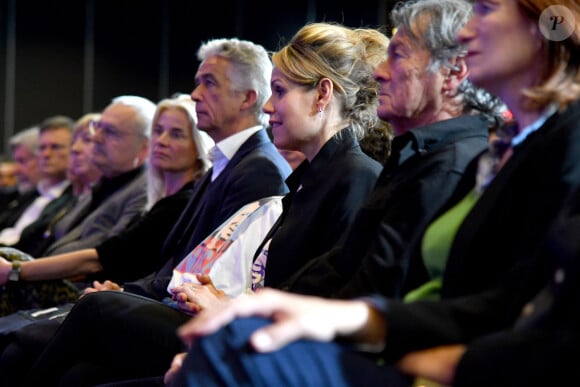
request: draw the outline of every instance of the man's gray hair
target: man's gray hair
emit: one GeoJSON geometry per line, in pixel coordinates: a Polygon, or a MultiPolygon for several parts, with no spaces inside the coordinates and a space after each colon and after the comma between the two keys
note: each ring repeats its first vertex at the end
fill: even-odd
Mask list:
{"type": "Polygon", "coordinates": [[[209,56],[217,56],[222,57],[234,64],[231,68],[230,79],[235,90],[244,92],[250,90],[254,90],[257,95],[257,100],[253,110],[258,120],[262,125],[267,126],[269,117],[267,114],[263,113],[262,109],[271,94],[270,83],[272,68],[272,64],[266,49],[262,46],[249,41],[232,38],[228,39],[216,39],[208,41],[201,46],[198,51],[197,56],[200,61],[204,61],[209,56]]]}
{"type": "Polygon", "coordinates": [[[123,95],[116,97],[112,100],[111,104],[122,104],[133,108],[137,114],[137,129],[139,134],[146,138],[150,137],[151,128],[153,119],[156,109],[156,104],[144,97],[132,95],[123,95]]]}
{"type": "Polygon", "coordinates": [[[429,70],[433,71],[443,66],[451,66],[450,59],[464,54],[464,47],[458,43],[456,36],[458,32],[468,21],[472,13],[472,4],[464,0],[413,0],[404,3],[400,2],[396,4],[391,14],[392,25],[397,28],[404,28],[407,34],[430,51],[432,59],[429,70]]]}
{"type": "MultiPolygon", "coordinates": [[[[395,27],[404,29],[409,36],[428,50],[431,54],[431,61],[427,70],[436,71],[443,66],[454,67],[450,60],[465,55],[465,49],[458,41],[456,37],[459,31],[468,21],[472,14],[472,4],[464,0],[413,0],[403,3],[397,3],[391,14],[391,19],[395,27]]],[[[488,122],[490,128],[501,125],[503,113],[506,108],[503,102],[485,90],[476,87],[466,78],[458,87],[458,92],[462,97],[464,114],[481,114],[488,122]]]]}
{"type": "Polygon", "coordinates": [[[9,144],[12,151],[19,146],[23,146],[29,150],[35,155],[38,155],[39,141],[40,130],[38,126],[34,126],[22,130],[13,135],[9,140],[9,144]]]}

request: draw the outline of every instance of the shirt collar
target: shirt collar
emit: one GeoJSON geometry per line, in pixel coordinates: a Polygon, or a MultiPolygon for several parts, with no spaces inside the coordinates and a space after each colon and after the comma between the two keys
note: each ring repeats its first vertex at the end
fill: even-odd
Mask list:
{"type": "Polygon", "coordinates": [[[511,142],[512,148],[520,144],[532,133],[540,128],[545,122],[548,118],[556,112],[557,108],[557,104],[550,104],[545,110],[539,118],[532,123],[523,128],[517,135],[512,138],[511,142]]]}
{"type": "Polygon", "coordinates": [[[241,131],[222,140],[215,145],[229,161],[245,141],[254,134],[263,128],[262,126],[258,125],[241,131]]]}
{"type": "Polygon", "coordinates": [[[54,198],[59,197],[68,187],[70,183],[68,180],[63,180],[63,181],[49,187],[45,183],[41,182],[39,183],[37,188],[41,196],[45,197],[54,198]]]}
{"type": "Polygon", "coordinates": [[[458,117],[436,122],[410,130],[403,134],[395,137],[392,142],[390,160],[396,160],[396,165],[400,165],[412,157],[418,154],[423,154],[455,142],[459,139],[475,136],[487,136],[488,130],[486,121],[482,116],[476,115],[463,115],[458,117]]]}

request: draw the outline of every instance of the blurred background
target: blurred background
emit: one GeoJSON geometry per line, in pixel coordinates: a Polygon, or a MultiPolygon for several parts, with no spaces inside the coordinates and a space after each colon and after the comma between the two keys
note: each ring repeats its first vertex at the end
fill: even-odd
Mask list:
{"type": "Polygon", "coordinates": [[[203,41],[214,38],[233,37],[252,40],[265,46],[267,50],[274,50],[304,24],[313,21],[336,21],[352,27],[376,27],[388,32],[387,15],[396,1],[386,0],[144,0],[0,0],[0,152],[7,153],[8,138],[14,133],[38,123],[48,116],[63,114],[75,119],[88,112],[102,110],[114,96],[125,94],[135,94],[147,97],[156,102],[177,92],[190,92],[194,85],[194,75],[198,65],[196,50],[203,41]]]}

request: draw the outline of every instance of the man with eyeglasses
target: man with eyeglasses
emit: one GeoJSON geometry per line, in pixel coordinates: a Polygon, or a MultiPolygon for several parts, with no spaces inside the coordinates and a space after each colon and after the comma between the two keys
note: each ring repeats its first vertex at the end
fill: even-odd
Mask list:
{"type": "Polygon", "coordinates": [[[121,96],[116,98],[104,109],[100,120],[91,123],[91,133],[94,144],[93,148],[92,161],[102,173],[102,178],[93,188],[90,199],[80,203],[60,221],[60,228],[67,231],[62,235],[55,235],[56,240],[43,252],[46,256],[93,247],[103,240],[120,232],[139,214],[144,210],[146,203],[146,178],[143,165],[147,157],[149,142],[148,137],[156,105],[152,102],[139,96],[121,96]]]}

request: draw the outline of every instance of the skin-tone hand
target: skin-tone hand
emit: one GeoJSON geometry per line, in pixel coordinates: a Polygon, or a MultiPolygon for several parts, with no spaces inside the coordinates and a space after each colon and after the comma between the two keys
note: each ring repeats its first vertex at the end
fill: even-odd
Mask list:
{"type": "Polygon", "coordinates": [[[197,274],[196,276],[200,284],[190,283],[186,283],[173,289],[172,290],[173,298],[177,303],[178,308],[184,312],[192,315],[197,313],[201,310],[211,307],[228,300],[227,296],[223,291],[216,289],[210,277],[204,274],[197,274]]]}
{"type": "Polygon", "coordinates": [[[259,352],[268,352],[276,350],[293,341],[303,338],[321,341],[329,341],[340,336],[362,344],[381,345],[385,341],[386,325],[382,317],[365,302],[356,300],[351,301],[333,300],[292,294],[272,289],[264,289],[252,295],[244,295],[204,310],[180,328],[177,333],[189,347],[195,338],[213,333],[233,320],[237,317],[260,316],[272,319],[273,323],[254,332],[250,338],[250,344],[259,352]]]}
{"type": "MultiPolygon", "coordinates": [[[[74,278],[92,273],[96,273],[103,270],[99,261],[98,252],[94,249],[85,249],[29,261],[22,261],[21,266],[20,281],[35,281],[68,278],[74,278]]],[[[0,285],[3,285],[7,280],[8,273],[11,268],[11,263],[4,259],[0,259],[0,285]]]]}
{"type": "Polygon", "coordinates": [[[106,280],[106,281],[102,283],[98,281],[94,281],[93,283],[93,287],[88,287],[84,290],[82,295],[95,292],[102,291],[112,290],[117,291],[122,291],[122,287],[116,283],[112,282],[113,281],[106,280]]]}
{"type": "Polygon", "coordinates": [[[412,352],[406,355],[397,363],[397,367],[404,373],[422,377],[432,381],[446,385],[453,385],[454,381],[456,367],[466,350],[466,345],[453,345],[437,347],[426,350],[412,352]]]}
{"type": "Polygon", "coordinates": [[[12,266],[11,262],[5,259],[0,257],[0,285],[5,285],[8,281],[8,276],[12,266]]]}
{"type": "Polygon", "coordinates": [[[187,354],[188,353],[184,352],[176,355],[175,355],[173,359],[169,370],[165,373],[164,378],[164,383],[165,385],[169,385],[173,380],[175,376],[181,368],[183,361],[187,354]]]}

